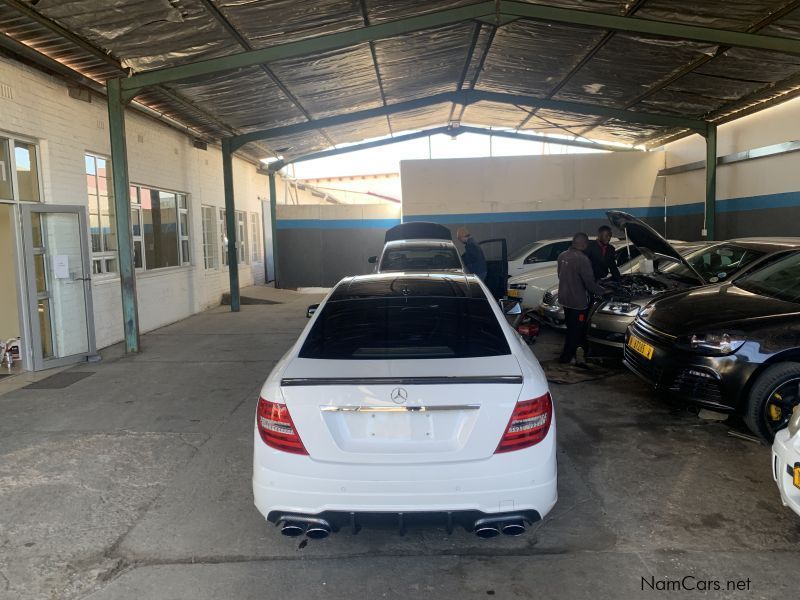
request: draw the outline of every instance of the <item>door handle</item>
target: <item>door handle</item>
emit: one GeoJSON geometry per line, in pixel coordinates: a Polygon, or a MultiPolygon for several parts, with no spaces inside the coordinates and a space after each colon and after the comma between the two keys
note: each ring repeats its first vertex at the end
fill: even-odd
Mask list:
{"type": "Polygon", "coordinates": [[[91,277],[86,277],[82,278],[75,278],[72,280],[77,281],[91,281],[91,277]]]}

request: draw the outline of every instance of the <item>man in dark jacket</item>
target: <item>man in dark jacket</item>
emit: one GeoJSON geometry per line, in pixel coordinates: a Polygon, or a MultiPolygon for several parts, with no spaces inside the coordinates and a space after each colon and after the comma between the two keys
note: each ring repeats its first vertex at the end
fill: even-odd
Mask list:
{"type": "Polygon", "coordinates": [[[487,274],[487,267],[485,255],[477,242],[472,237],[466,228],[458,228],[457,237],[461,243],[465,245],[465,250],[462,259],[468,272],[475,274],[484,282],[487,274]]]}
{"type": "Polygon", "coordinates": [[[590,240],[585,233],[577,233],[573,238],[571,247],[559,255],[557,265],[559,283],[558,294],[559,302],[564,309],[567,332],[564,347],[560,359],[561,363],[571,363],[575,358],[578,364],[584,363],[582,354],[577,354],[578,348],[584,346],[588,313],[591,302],[591,294],[602,295],[606,292],[595,280],[591,263],[585,252],[590,240]]]}
{"type": "Polygon", "coordinates": [[[599,280],[611,274],[614,280],[620,279],[620,273],[616,261],[616,251],[614,247],[610,242],[612,235],[612,231],[609,226],[605,225],[599,228],[596,240],[593,242],[589,242],[586,253],[591,262],[595,280],[599,280]]]}

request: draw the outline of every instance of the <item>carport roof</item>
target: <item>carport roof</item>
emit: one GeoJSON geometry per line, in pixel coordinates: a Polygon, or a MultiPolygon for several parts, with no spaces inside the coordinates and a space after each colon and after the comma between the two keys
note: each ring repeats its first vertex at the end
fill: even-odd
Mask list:
{"type": "Polygon", "coordinates": [[[98,82],[124,76],[142,103],[196,131],[199,138],[215,139],[238,136],[250,157],[280,154],[289,160],[335,146],[415,130],[463,124],[649,146],[687,135],[702,121],[724,122],[800,93],[800,0],[582,0],[482,2],[471,0],[116,0],[0,0],[0,32],[98,82]],[[234,64],[229,59],[265,49],[275,50],[264,61],[234,64]],[[220,72],[193,68],[220,63],[232,65],[220,72]]]}

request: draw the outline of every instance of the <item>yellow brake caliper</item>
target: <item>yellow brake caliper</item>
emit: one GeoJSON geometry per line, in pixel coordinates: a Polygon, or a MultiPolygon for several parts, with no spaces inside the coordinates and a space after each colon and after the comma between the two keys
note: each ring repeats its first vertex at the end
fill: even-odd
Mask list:
{"type": "MultiPolygon", "coordinates": [[[[776,405],[771,403],[769,406],[769,415],[772,421],[776,421],[780,420],[782,415],[782,411],[780,407],[776,405]]],[[[783,400],[782,396],[777,392],[772,396],[778,400],[783,400]]]]}

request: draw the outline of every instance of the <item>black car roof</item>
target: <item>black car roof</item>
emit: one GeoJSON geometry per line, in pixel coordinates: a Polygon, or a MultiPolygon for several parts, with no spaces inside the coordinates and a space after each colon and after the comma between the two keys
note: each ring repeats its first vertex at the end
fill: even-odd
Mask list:
{"type": "Polygon", "coordinates": [[[386,273],[352,277],[342,280],[332,293],[329,302],[358,299],[386,297],[447,297],[486,298],[476,277],[450,273],[429,273],[425,274],[411,273],[386,273]]]}
{"type": "Polygon", "coordinates": [[[733,238],[735,239],[721,241],[718,243],[722,244],[726,243],[764,252],[769,253],[788,250],[800,250],[800,238],[733,238]]]}

